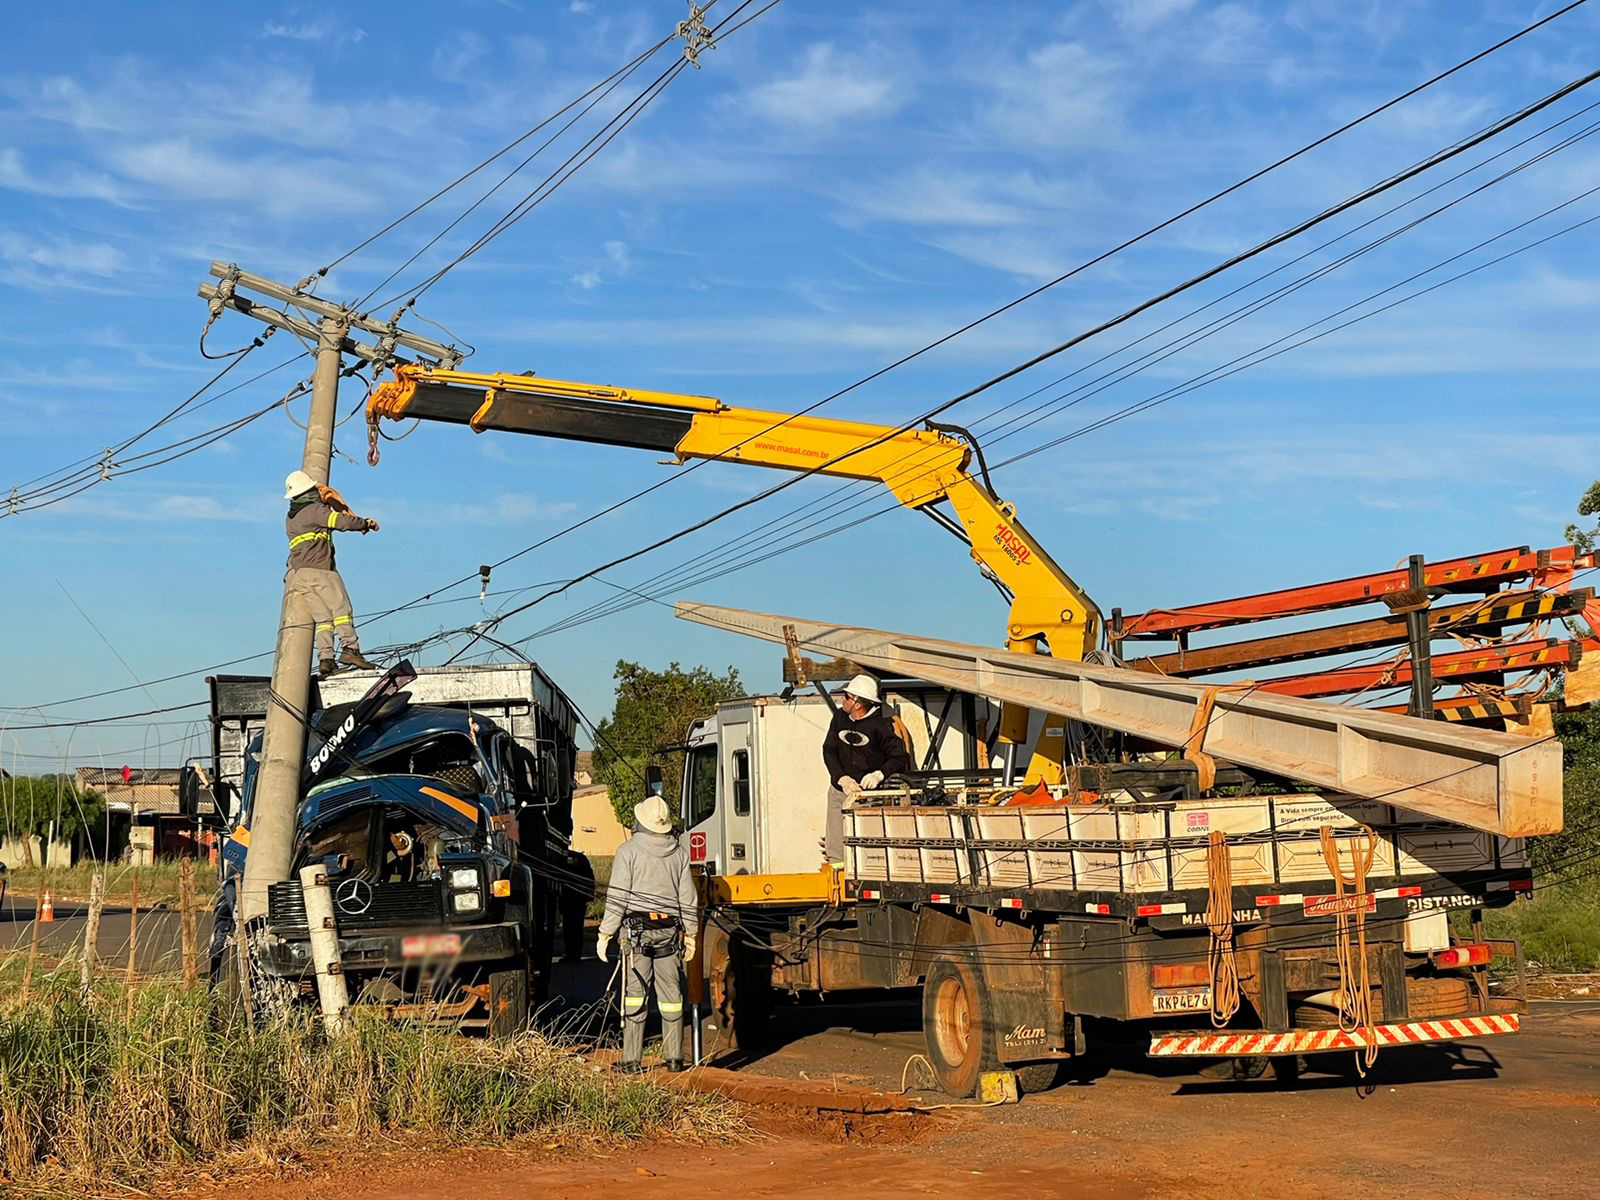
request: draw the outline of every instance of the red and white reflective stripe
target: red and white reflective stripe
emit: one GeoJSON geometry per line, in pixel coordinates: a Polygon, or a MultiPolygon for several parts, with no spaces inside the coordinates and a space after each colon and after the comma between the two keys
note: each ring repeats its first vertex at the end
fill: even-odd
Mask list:
{"type": "Polygon", "coordinates": [[[1091,903],[1085,905],[1085,911],[1090,914],[1101,915],[1111,915],[1112,910],[1110,904],[1099,904],[1091,903]]]}
{"type": "Polygon", "coordinates": [[[1422,888],[1418,886],[1405,886],[1393,888],[1377,890],[1374,894],[1377,899],[1391,899],[1416,897],[1422,895],[1422,888]]]}
{"type": "Polygon", "coordinates": [[[1136,910],[1136,915],[1142,917],[1157,915],[1178,914],[1189,912],[1187,904],[1179,902],[1139,905],[1136,910]]]}
{"type": "MultiPolygon", "coordinates": [[[[1310,1053],[1365,1048],[1368,1044],[1364,1030],[1316,1029],[1285,1032],[1177,1033],[1152,1035],[1148,1056],[1158,1057],[1223,1057],[1310,1053]]],[[[1378,1025],[1373,1030],[1375,1044],[1381,1047],[1512,1034],[1520,1030],[1520,1016],[1513,1013],[1378,1025]]]]}
{"type": "Polygon", "coordinates": [[[860,895],[863,899],[874,900],[881,898],[881,892],[873,889],[862,889],[860,895]]]}
{"type": "Polygon", "coordinates": [[[1259,896],[1255,898],[1255,907],[1294,906],[1303,904],[1304,900],[1303,894],[1284,894],[1278,895],[1259,896]]]}
{"type": "Polygon", "coordinates": [[[938,904],[944,904],[952,902],[952,898],[949,894],[937,893],[930,894],[930,902],[938,904]]]}
{"type": "Polygon", "coordinates": [[[999,902],[999,907],[1007,909],[1020,910],[1024,907],[1022,900],[1013,898],[1002,898],[999,902]]]}

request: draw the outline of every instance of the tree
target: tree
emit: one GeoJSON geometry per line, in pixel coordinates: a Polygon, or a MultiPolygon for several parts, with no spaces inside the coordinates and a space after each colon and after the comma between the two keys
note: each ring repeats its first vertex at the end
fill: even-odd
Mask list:
{"type": "MultiPolygon", "coordinates": [[[[1600,535],[1600,528],[1584,530],[1575,525],[1568,524],[1565,535],[1570,543],[1585,551],[1593,550],[1600,535]]],[[[1600,481],[1596,481],[1586,491],[1577,505],[1577,511],[1581,516],[1592,517],[1600,513],[1600,481]]]]}
{"type": "Polygon", "coordinates": [[[104,818],[105,797],[98,792],[81,790],[69,775],[0,779],[0,839],[20,842],[24,866],[34,866],[30,837],[37,837],[44,843],[49,841],[53,829],[55,840],[67,843],[96,827],[104,818]]]}
{"type": "Polygon", "coordinates": [[[663,767],[670,806],[677,795],[683,760],[682,754],[657,755],[665,747],[682,744],[693,722],[710,715],[718,703],[744,695],[738,671],[731,667],[721,676],[700,665],[686,671],[675,661],[659,672],[619,659],[615,669],[615,702],[611,715],[599,723],[593,761],[597,781],[606,785],[619,820],[627,828],[632,826],[632,809],[642,796],[644,767],[654,761],[663,767]]]}

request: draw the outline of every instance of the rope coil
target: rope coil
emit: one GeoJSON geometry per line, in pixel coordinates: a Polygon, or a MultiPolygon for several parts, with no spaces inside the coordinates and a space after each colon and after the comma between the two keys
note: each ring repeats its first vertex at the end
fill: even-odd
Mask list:
{"type": "Polygon", "coordinates": [[[1210,1018],[1214,1027],[1221,1028],[1231,1020],[1240,1007],[1240,986],[1233,939],[1233,893],[1231,858],[1225,833],[1213,830],[1208,837],[1207,855],[1208,899],[1205,921],[1210,938],[1208,964],[1212,982],[1210,1018]]]}
{"type": "MultiPolygon", "coordinates": [[[[1366,936],[1366,909],[1364,903],[1358,903],[1353,914],[1338,906],[1335,913],[1336,948],[1340,979],[1338,997],[1340,1029],[1346,1032],[1362,1032],[1365,1045],[1356,1055],[1357,1071],[1362,1077],[1375,1064],[1378,1048],[1373,1012],[1369,960],[1366,936]],[[1353,940],[1351,931],[1352,915],[1354,927],[1353,940]]],[[[1364,849],[1358,842],[1351,845],[1352,874],[1348,879],[1343,872],[1340,847],[1331,827],[1324,825],[1320,830],[1322,853],[1334,881],[1336,901],[1345,897],[1347,885],[1352,896],[1361,897],[1366,893],[1367,874],[1375,856],[1376,834],[1370,826],[1362,824],[1357,827],[1365,837],[1364,849]]]]}

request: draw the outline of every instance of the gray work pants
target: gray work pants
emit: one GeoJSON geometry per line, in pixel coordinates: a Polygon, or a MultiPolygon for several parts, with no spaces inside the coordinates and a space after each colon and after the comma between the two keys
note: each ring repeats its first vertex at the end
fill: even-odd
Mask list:
{"type": "Polygon", "coordinates": [[[644,950],[675,944],[679,936],[677,928],[646,929],[633,936],[626,928],[621,932],[624,945],[623,976],[623,1062],[638,1063],[642,1057],[649,994],[653,988],[662,1024],[664,1060],[683,1060],[684,965],[681,950],[655,958],[648,957],[644,950]]]}
{"type": "Polygon", "coordinates": [[[824,851],[828,863],[832,865],[841,865],[845,862],[844,845],[844,824],[843,809],[846,802],[844,794],[840,789],[830,786],[828,790],[825,824],[824,851]]]}
{"type": "Polygon", "coordinates": [[[331,660],[334,656],[334,636],[344,650],[359,650],[359,641],[353,619],[351,602],[337,570],[304,567],[290,568],[286,575],[286,582],[291,593],[302,599],[315,624],[315,639],[318,658],[331,660]]]}

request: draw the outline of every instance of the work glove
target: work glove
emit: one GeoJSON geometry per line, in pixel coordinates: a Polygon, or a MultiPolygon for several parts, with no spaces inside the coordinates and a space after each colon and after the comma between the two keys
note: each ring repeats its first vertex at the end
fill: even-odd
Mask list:
{"type": "Polygon", "coordinates": [[[853,777],[845,776],[838,781],[838,787],[847,800],[853,800],[856,794],[861,790],[861,786],[853,777]]]}
{"type": "Polygon", "coordinates": [[[375,520],[367,518],[364,522],[363,534],[370,532],[375,532],[379,530],[379,523],[375,520]]]}
{"type": "Polygon", "coordinates": [[[684,936],[684,959],[689,960],[694,959],[697,951],[697,939],[695,934],[691,932],[686,932],[684,936]]]}
{"type": "Polygon", "coordinates": [[[597,946],[596,950],[599,961],[603,963],[609,963],[609,950],[612,940],[612,935],[602,934],[597,941],[597,946]]]}
{"type": "Polygon", "coordinates": [[[884,782],[884,775],[882,771],[875,770],[865,774],[860,781],[862,789],[872,789],[876,788],[884,782]]]}

